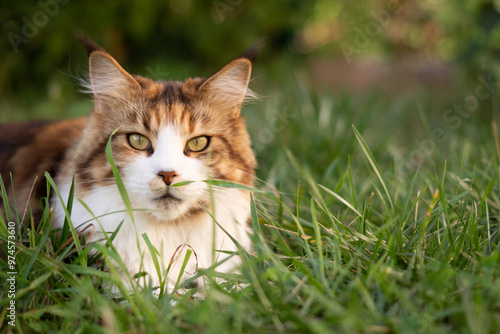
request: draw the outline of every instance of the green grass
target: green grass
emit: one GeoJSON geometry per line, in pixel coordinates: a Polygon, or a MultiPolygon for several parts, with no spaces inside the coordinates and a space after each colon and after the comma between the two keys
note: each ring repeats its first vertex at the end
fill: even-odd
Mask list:
{"type": "MultiPolygon", "coordinates": [[[[244,110],[259,159],[259,191],[253,194],[252,217],[254,252],[243,257],[242,275],[217,274],[217,268],[205,271],[212,283],[204,299],[176,293],[155,298],[151,289],[136,288],[131,292],[124,287],[115,271],[105,272],[99,259],[103,254],[121,262],[112,246],[86,245],[84,238],[70,228],[60,231],[50,230],[50,212],[47,208],[38,230],[30,229],[16,238],[16,328],[7,326],[7,261],[0,260],[2,278],[0,322],[3,332],[10,329],[22,333],[58,331],[76,333],[86,332],[99,333],[129,332],[148,333],[259,333],[300,332],[323,333],[498,333],[500,329],[500,252],[499,241],[500,175],[498,147],[488,105],[484,105],[458,128],[453,129],[443,120],[444,104],[430,97],[386,99],[377,94],[333,94],[317,96],[309,92],[308,85],[291,84],[277,93],[244,110]],[[443,128],[448,138],[426,150],[434,128],[443,128]],[[116,299],[105,286],[117,285],[124,296],[116,299]],[[213,275],[224,277],[227,281],[221,285],[213,284],[213,275]]],[[[1,240],[7,241],[7,230],[1,227],[1,240]]]]}

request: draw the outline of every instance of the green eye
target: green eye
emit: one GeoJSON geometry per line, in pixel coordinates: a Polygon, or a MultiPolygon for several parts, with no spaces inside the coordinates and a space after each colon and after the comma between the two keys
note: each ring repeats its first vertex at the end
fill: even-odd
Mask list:
{"type": "Polygon", "coordinates": [[[199,152],[203,150],[208,146],[209,142],[209,138],[206,136],[200,136],[191,139],[188,141],[186,147],[189,151],[194,152],[199,152]]]}
{"type": "Polygon", "coordinates": [[[150,140],[146,137],[142,135],[136,133],[134,134],[130,134],[128,137],[128,141],[129,143],[134,149],[139,150],[147,150],[151,149],[151,144],[150,140]]]}

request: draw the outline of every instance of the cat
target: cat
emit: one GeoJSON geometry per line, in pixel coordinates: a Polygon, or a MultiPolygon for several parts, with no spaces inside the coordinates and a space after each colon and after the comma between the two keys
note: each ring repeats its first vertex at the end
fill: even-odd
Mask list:
{"type": "MultiPolygon", "coordinates": [[[[210,185],[203,180],[225,180],[251,187],[254,185],[256,161],[241,110],[244,101],[257,97],[248,87],[253,62],[260,48],[258,44],[230,62],[208,79],[192,78],[183,81],[156,81],[126,72],[111,55],[87,36],[78,36],[89,56],[88,78],[83,84],[84,90],[93,95],[94,107],[88,118],[51,122],[16,123],[0,126],[0,168],[2,178],[9,192],[9,200],[14,200],[12,189],[18,206],[26,205],[36,217],[40,212],[39,200],[47,195],[44,171],[51,173],[64,202],[52,193],[50,201],[53,211],[53,227],[62,228],[65,220],[65,208],[74,177],[74,198],[70,222],[80,231],[91,223],[97,232],[93,240],[103,240],[103,233],[112,234],[123,220],[123,224],[112,242],[132,276],[143,271],[156,286],[161,279],[168,281],[167,288],[170,292],[178,280],[187,249],[192,250],[192,254],[182,274],[181,281],[192,278],[198,268],[208,268],[219,261],[216,272],[235,272],[242,259],[232,254],[238,249],[231,237],[246,250],[251,250],[250,207],[250,194],[248,190],[210,185]],[[124,184],[134,211],[133,218],[128,214],[105,153],[106,145],[114,130],[118,129],[111,139],[112,155],[124,184]],[[162,276],[158,275],[153,259],[143,236],[144,232],[158,252],[162,276]]],[[[204,282],[201,277],[193,282],[199,285],[204,282]]]]}

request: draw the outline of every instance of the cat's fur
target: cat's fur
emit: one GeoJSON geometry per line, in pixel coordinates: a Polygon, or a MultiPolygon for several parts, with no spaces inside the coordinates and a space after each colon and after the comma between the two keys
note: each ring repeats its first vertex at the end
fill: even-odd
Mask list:
{"type": "MultiPolygon", "coordinates": [[[[142,236],[145,232],[153,246],[158,250],[163,273],[172,264],[167,276],[170,288],[177,280],[186,249],[194,251],[185,270],[183,280],[193,275],[198,267],[205,268],[228,257],[216,270],[229,273],[240,263],[240,258],[221,251],[234,252],[238,249],[221,227],[246,249],[250,248],[248,221],[250,214],[249,193],[243,190],[209,185],[202,181],[207,179],[226,180],[250,186],[253,185],[256,163],[245,124],[240,112],[245,99],[253,96],[248,86],[255,49],[236,58],[208,79],[196,78],[183,81],[155,81],[139,76],[131,76],[103,49],[88,38],[82,38],[89,55],[89,79],[83,87],[94,96],[95,108],[89,118],[57,122],[20,123],[0,126],[0,172],[9,192],[9,198],[14,200],[10,179],[11,172],[18,207],[30,206],[36,216],[39,212],[39,199],[47,194],[43,171],[49,171],[55,178],[59,190],[64,200],[68,198],[73,177],[75,178],[75,198],[81,199],[93,212],[88,211],[78,200],[74,200],[71,218],[74,226],[80,229],[92,223],[97,231],[97,238],[102,238],[102,231],[112,233],[123,220],[122,226],[113,243],[132,275],[145,270],[156,284],[158,277],[151,255],[142,236]],[[105,147],[112,132],[119,127],[111,142],[113,155],[134,209],[145,209],[134,212],[134,223],[127,212],[105,153],[105,147]],[[135,132],[147,137],[152,145],[151,149],[142,151],[133,148],[127,137],[135,132]],[[190,152],[186,145],[189,140],[199,136],[207,136],[209,140],[208,148],[200,152],[190,152]],[[169,183],[175,184],[183,181],[196,181],[183,186],[167,187],[169,183]]],[[[63,227],[65,215],[61,202],[53,195],[50,204],[55,208],[53,223],[55,227],[63,227]]]]}

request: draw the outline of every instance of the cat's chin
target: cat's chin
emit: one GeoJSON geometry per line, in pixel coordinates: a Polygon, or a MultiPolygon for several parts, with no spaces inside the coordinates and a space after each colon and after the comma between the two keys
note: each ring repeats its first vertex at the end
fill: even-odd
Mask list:
{"type": "Polygon", "coordinates": [[[185,222],[191,220],[195,216],[199,216],[205,213],[206,212],[202,209],[194,209],[194,210],[182,213],[183,214],[175,214],[155,211],[153,217],[154,215],[154,220],[158,223],[180,223],[185,222]]]}
{"type": "Polygon", "coordinates": [[[165,197],[167,198],[162,198],[156,203],[157,209],[152,212],[153,216],[160,222],[179,222],[183,220],[191,219],[195,216],[205,213],[203,206],[199,203],[189,205],[186,201],[170,196],[165,197]]]}

